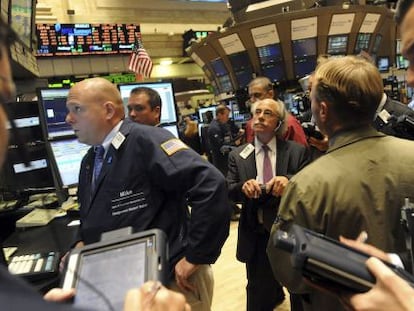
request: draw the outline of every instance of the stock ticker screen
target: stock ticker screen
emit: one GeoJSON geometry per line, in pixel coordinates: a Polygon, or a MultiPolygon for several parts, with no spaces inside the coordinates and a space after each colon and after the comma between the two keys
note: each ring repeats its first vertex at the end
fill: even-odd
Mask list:
{"type": "Polygon", "coordinates": [[[82,24],[37,24],[36,27],[37,40],[38,44],[36,51],[36,56],[64,56],[83,55],[106,54],[114,54],[131,53],[135,40],[135,36],[140,37],[140,26],[136,24],[91,24],[86,23],[82,24]]]}

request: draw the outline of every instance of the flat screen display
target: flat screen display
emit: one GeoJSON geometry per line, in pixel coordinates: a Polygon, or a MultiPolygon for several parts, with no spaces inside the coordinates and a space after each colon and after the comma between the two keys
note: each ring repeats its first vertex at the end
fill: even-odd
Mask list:
{"type": "Polygon", "coordinates": [[[177,125],[164,125],[161,127],[167,130],[173,134],[176,138],[179,138],[179,134],[177,125]]]}
{"type": "Polygon", "coordinates": [[[389,70],[390,65],[390,61],[389,57],[378,57],[377,60],[377,66],[380,72],[388,72],[389,70]]]}
{"type": "Polygon", "coordinates": [[[200,123],[208,123],[207,117],[206,116],[206,112],[210,111],[214,119],[216,115],[216,106],[208,106],[210,107],[205,107],[199,108],[198,112],[199,118],[200,123]]]}
{"type": "Polygon", "coordinates": [[[362,50],[367,51],[369,47],[370,37],[371,39],[371,34],[369,33],[359,33],[357,37],[357,39],[355,47],[355,53],[358,53],[362,51],[362,50]]]}
{"type": "Polygon", "coordinates": [[[135,40],[135,36],[140,37],[140,26],[133,24],[91,24],[87,23],[69,24],[63,24],[58,23],[54,24],[37,24],[36,29],[38,46],[36,56],[66,56],[85,55],[108,54],[131,53],[135,40]]]}
{"type": "Polygon", "coordinates": [[[218,77],[218,81],[221,92],[229,92],[233,91],[233,88],[229,75],[226,75],[218,77]]]}
{"type": "Polygon", "coordinates": [[[228,55],[230,62],[234,71],[238,71],[251,66],[250,63],[250,59],[248,55],[247,51],[243,51],[241,52],[240,52],[228,55]]]}
{"type": "Polygon", "coordinates": [[[55,89],[39,89],[38,94],[41,116],[44,121],[44,127],[47,139],[49,140],[63,137],[72,136],[75,134],[72,128],[65,120],[68,112],[66,106],[66,102],[69,89],[57,88],[55,89]]]}
{"type": "Polygon", "coordinates": [[[294,40],[292,42],[292,46],[293,54],[294,58],[300,58],[308,56],[313,56],[317,54],[316,45],[316,38],[306,38],[308,39],[304,39],[294,40]]]}
{"type": "Polygon", "coordinates": [[[210,63],[216,76],[219,77],[226,75],[228,75],[228,73],[227,69],[226,69],[223,61],[221,58],[217,58],[217,59],[211,61],[210,63]]]}
{"type": "Polygon", "coordinates": [[[76,138],[71,139],[67,139],[56,141],[51,141],[50,145],[52,153],[57,169],[58,174],[61,182],[61,187],[67,187],[77,185],[79,176],[80,167],[82,159],[87,152],[90,146],[80,143],[76,138]]]}
{"type": "Polygon", "coordinates": [[[156,91],[160,95],[162,104],[161,111],[161,123],[172,123],[177,122],[177,111],[176,107],[173,87],[171,82],[158,82],[154,83],[140,83],[122,84],[118,85],[125,108],[125,112],[127,115],[127,109],[128,99],[130,95],[131,90],[138,87],[147,87],[152,89],[156,91]]]}
{"type": "Polygon", "coordinates": [[[374,44],[373,46],[372,53],[375,54],[377,53],[380,46],[382,40],[382,36],[381,34],[377,34],[375,38],[374,44]]]}
{"type": "Polygon", "coordinates": [[[409,61],[401,55],[397,55],[396,58],[396,67],[399,69],[407,69],[409,66],[409,61]]]}
{"type": "Polygon", "coordinates": [[[312,58],[307,58],[294,61],[294,70],[296,78],[300,78],[305,76],[309,74],[315,70],[316,64],[316,57],[310,57],[312,58]]]}
{"type": "Polygon", "coordinates": [[[253,73],[251,67],[248,67],[244,69],[236,72],[235,73],[236,79],[239,86],[239,89],[247,87],[247,86],[250,82],[252,79],[253,73]]]}
{"type": "Polygon", "coordinates": [[[286,79],[284,65],[281,61],[277,63],[270,64],[264,65],[262,67],[262,75],[268,77],[272,82],[276,82],[281,81],[286,79]]]}
{"type": "Polygon", "coordinates": [[[272,44],[267,46],[259,47],[257,48],[259,57],[260,64],[267,64],[282,61],[282,55],[281,51],[280,46],[279,44],[272,44]]]}
{"type": "Polygon", "coordinates": [[[327,53],[333,55],[342,54],[346,54],[347,52],[348,35],[341,35],[337,36],[329,36],[328,38],[328,42],[327,53]]]}

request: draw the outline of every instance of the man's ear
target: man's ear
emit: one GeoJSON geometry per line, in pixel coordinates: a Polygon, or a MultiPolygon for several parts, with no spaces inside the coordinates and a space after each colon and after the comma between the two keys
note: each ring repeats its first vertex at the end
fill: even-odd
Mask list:
{"type": "Polygon", "coordinates": [[[112,101],[108,101],[103,104],[103,107],[105,110],[106,119],[112,119],[115,114],[115,106],[113,102],[112,101]]]}
{"type": "Polygon", "coordinates": [[[328,104],[324,101],[323,101],[321,102],[320,103],[319,112],[319,116],[320,120],[324,123],[327,121],[329,112],[329,108],[328,104]]]}
{"type": "Polygon", "coordinates": [[[157,116],[160,120],[161,112],[161,107],[160,106],[156,106],[154,109],[154,110],[157,114],[157,116]]]}

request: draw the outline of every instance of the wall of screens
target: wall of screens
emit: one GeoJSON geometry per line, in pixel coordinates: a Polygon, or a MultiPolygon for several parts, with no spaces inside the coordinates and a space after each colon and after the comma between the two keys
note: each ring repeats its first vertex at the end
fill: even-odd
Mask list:
{"type": "Polygon", "coordinates": [[[38,45],[36,51],[36,56],[58,56],[81,55],[91,55],[108,54],[131,53],[136,36],[140,36],[140,26],[135,24],[60,24],[36,24],[36,32],[38,45]]]}

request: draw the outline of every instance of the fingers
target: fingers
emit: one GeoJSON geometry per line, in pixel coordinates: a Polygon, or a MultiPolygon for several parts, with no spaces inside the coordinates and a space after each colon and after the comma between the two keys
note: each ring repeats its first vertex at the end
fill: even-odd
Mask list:
{"type": "Polygon", "coordinates": [[[371,256],[373,256],[385,261],[390,262],[390,258],[389,257],[386,253],[379,249],[371,245],[363,243],[359,241],[354,240],[345,238],[341,236],[339,238],[340,242],[350,247],[354,248],[371,256]]]}
{"type": "Polygon", "coordinates": [[[73,289],[69,289],[53,288],[45,294],[43,298],[48,301],[58,302],[62,302],[67,301],[74,297],[75,293],[75,290],[73,289]]]}
{"type": "Polygon", "coordinates": [[[260,185],[256,180],[252,179],[250,179],[244,183],[242,187],[242,191],[247,198],[252,199],[260,197],[261,193],[260,185]]]}
{"type": "Polygon", "coordinates": [[[283,193],[288,183],[288,181],[287,177],[283,176],[276,176],[266,185],[267,191],[268,192],[272,191],[271,192],[271,194],[274,196],[279,196],[283,195],[283,193]]]}

